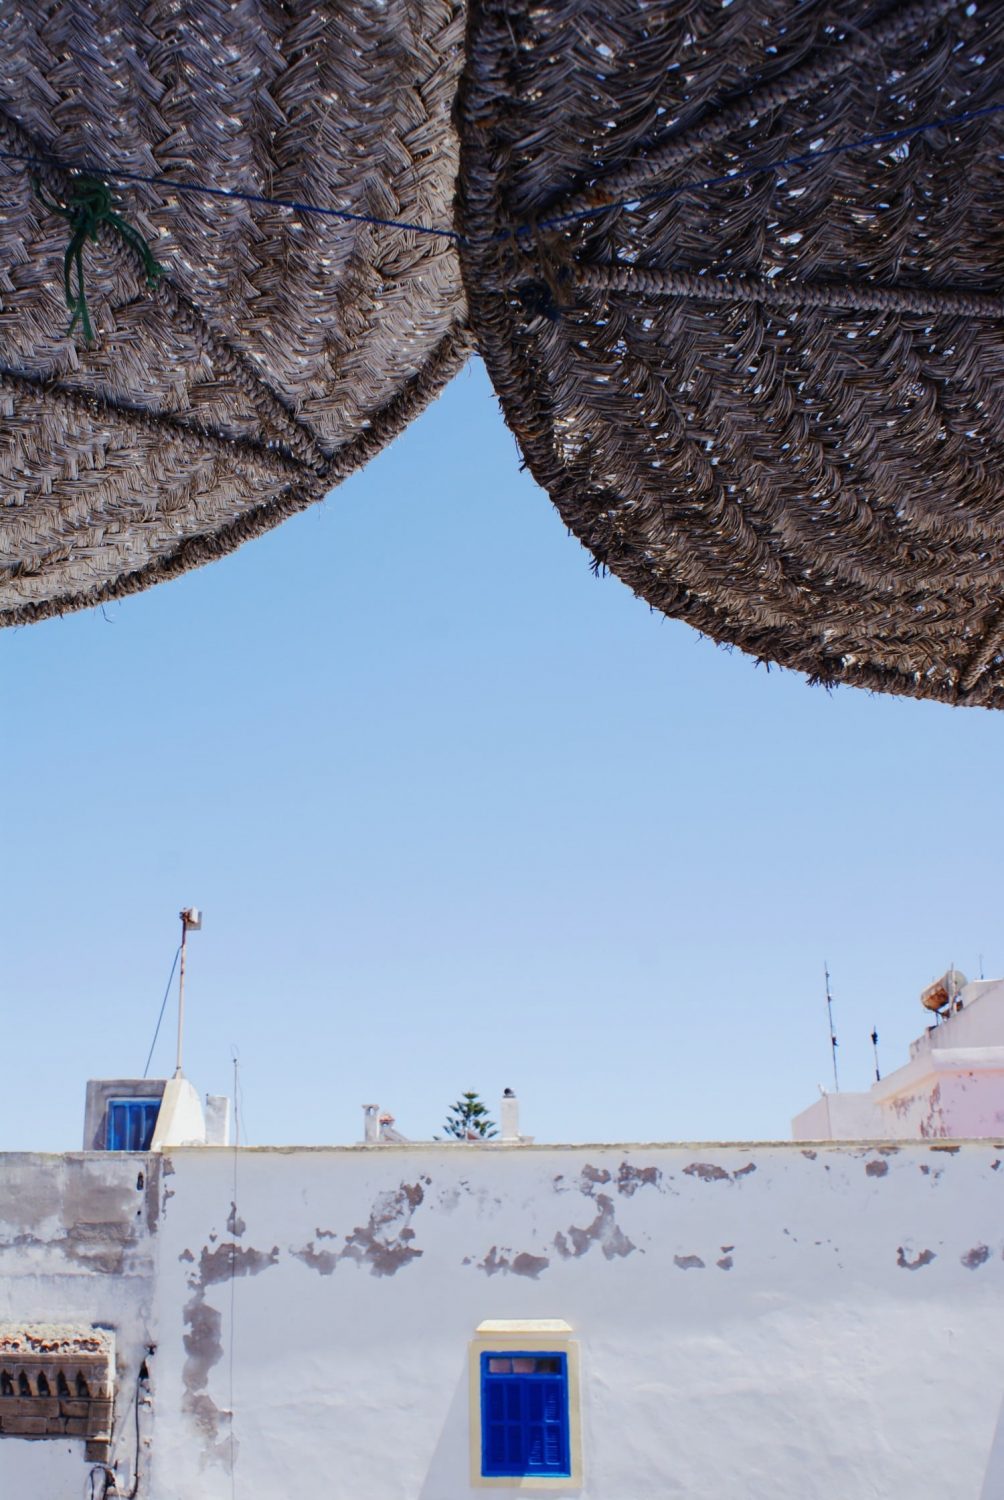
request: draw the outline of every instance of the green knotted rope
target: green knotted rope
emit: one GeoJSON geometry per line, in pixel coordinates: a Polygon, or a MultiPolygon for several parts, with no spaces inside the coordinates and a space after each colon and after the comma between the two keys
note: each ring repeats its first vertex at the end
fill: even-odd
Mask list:
{"type": "Polygon", "coordinates": [[[104,223],[112,227],[122,239],[141,259],[148,286],[152,287],[165,270],[157,261],[144,237],[115,210],[112,193],[107,183],[98,178],[80,176],[72,179],[67,199],[62,205],[46,197],[39,180],[33,179],[35,193],[44,206],[68,221],[72,233],[64,257],[64,287],[67,306],[71,313],[67,336],[80,321],[86,342],[93,342],[94,336],[85,294],[83,251],[87,240],[97,241],[100,226],[104,223]],[[76,292],[72,284],[74,269],[76,274],[76,292]]]}

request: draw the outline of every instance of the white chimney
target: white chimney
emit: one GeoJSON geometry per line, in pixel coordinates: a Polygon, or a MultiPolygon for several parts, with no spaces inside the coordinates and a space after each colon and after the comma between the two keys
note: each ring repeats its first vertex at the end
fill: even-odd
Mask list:
{"type": "Polygon", "coordinates": [[[519,1105],[513,1090],[505,1088],[500,1107],[501,1138],[502,1142],[516,1142],[520,1141],[519,1126],[519,1105]]]}
{"type": "Polygon", "coordinates": [[[206,1130],[206,1145],[230,1146],[231,1142],[231,1100],[227,1096],[207,1094],[205,1108],[206,1130]]]}
{"type": "Polygon", "coordinates": [[[368,1144],[380,1142],[380,1127],[378,1118],[379,1110],[379,1104],[364,1104],[362,1108],[364,1113],[364,1142],[368,1144]]]}

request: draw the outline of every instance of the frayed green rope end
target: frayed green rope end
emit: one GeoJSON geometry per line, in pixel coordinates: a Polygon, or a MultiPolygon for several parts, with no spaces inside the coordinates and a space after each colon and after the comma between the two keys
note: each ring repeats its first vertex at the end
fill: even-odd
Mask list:
{"type": "Polygon", "coordinates": [[[80,176],[72,179],[69,193],[62,204],[47,197],[39,181],[33,178],[33,187],[37,197],[46,208],[68,221],[71,233],[64,258],[64,287],[66,303],[71,315],[67,335],[71,334],[79,321],[87,343],[93,342],[94,336],[85,294],[83,251],[88,240],[96,242],[101,224],[108,224],[141,259],[148,286],[153,287],[165,269],[156,261],[144,237],[116,211],[111,190],[106,182],[98,178],[80,176]],[[73,286],[75,272],[76,291],[73,286]]]}

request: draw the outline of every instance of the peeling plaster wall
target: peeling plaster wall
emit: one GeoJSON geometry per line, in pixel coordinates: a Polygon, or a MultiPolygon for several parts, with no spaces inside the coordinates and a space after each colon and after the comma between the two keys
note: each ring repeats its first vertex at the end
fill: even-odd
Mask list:
{"type": "MultiPolygon", "coordinates": [[[[525,1148],[449,1146],[297,1150],[184,1149],[156,1155],[0,1156],[0,1322],[91,1322],[116,1329],[119,1393],[114,1451],[123,1494],[132,1482],[132,1395],[146,1347],[156,1343],[139,1500],[232,1500],[232,1468],[242,1500],[321,1494],[332,1500],[470,1500],[467,1344],[485,1318],[562,1318],[572,1325],[581,1350],[584,1481],[580,1500],[647,1500],[648,1496],[717,1500],[996,1500],[1004,1467],[1004,1343],[998,1332],[1004,1281],[1004,1144],[952,1143],[525,1148]]],[[[89,1491],[82,1441],[0,1438],[0,1496],[78,1500],[89,1491]]]]}
{"type": "Polygon", "coordinates": [[[449,1146],[335,1150],[187,1150],[168,1153],[170,1191],[159,1233],[159,1334],[151,1500],[230,1500],[233,1464],[242,1500],[315,1493],[340,1500],[460,1500],[483,1492],[470,1488],[467,1349],[478,1323],[487,1318],[566,1318],[581,1347],[585,1500],[700,1496],[712,1500],[978,1499],[993,1465],[1004,1384],[1004,1343],[998,1333],[1004,1282],[1004,1145],[979,1143],[526,1148],[449,1146]]]}
{"type": "Polygon", "coordinates": [[[1004,1048],[940,1049],[919,1052],[910,1063],[873,1086],[868,1093],[827,1093],[791,1121],[794,1141],[845,1140],[953,1140],[994,1139],[1004,1132],[1004,1048]]]}
{"type": "MultiPolygon", "coordinates": [[[[132,1400],[140,1364],[154,1335],[155,1234],[159,1212],[160,1160],[144,1155],[95,1153],[63,1156],[0,1154],[0,1323],[54,1323],[115,1328],[118,1396],[113,1437],[121,1452],[124,1474],[130,1475],[133,1456],[132,1400]]],[[[83,1439],[33,1440],[0,1437],[0,1496],[52,1500],[80,1500],[91,1465],[85,1459],[83,1439]]]]}
{"type": "Polygon", "coordinates": [[[928,1139],[985,1137],[1004,1132],[1004,1070],[992,1070],[983,1065],[970,1069],[958,1065],[932,1072],[922,1085],[912,1090],[904,1089],[881,1101],[882,1115],[889,1123],[888,1134],[928,1139]]]}

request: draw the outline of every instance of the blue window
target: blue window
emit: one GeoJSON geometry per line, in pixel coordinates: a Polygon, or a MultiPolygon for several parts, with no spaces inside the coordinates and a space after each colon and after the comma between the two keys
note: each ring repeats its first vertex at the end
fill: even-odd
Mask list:
{"type": "Polygon", "coordinates": [[[481,1353],[481,1398],[482,1476],[487,1477],[538,1476],[570,1476],[569,1409],[567,1356],[563,1353],[518,1352],[481,1353]]]}
{"type": "Polygon", "coordinates": [[[127,1151],[148,1151],[152,1139],[161,1102],[159,1098],[113,1099],[108,1102],[106,1120],[106,1150],[127,1151]]]}

